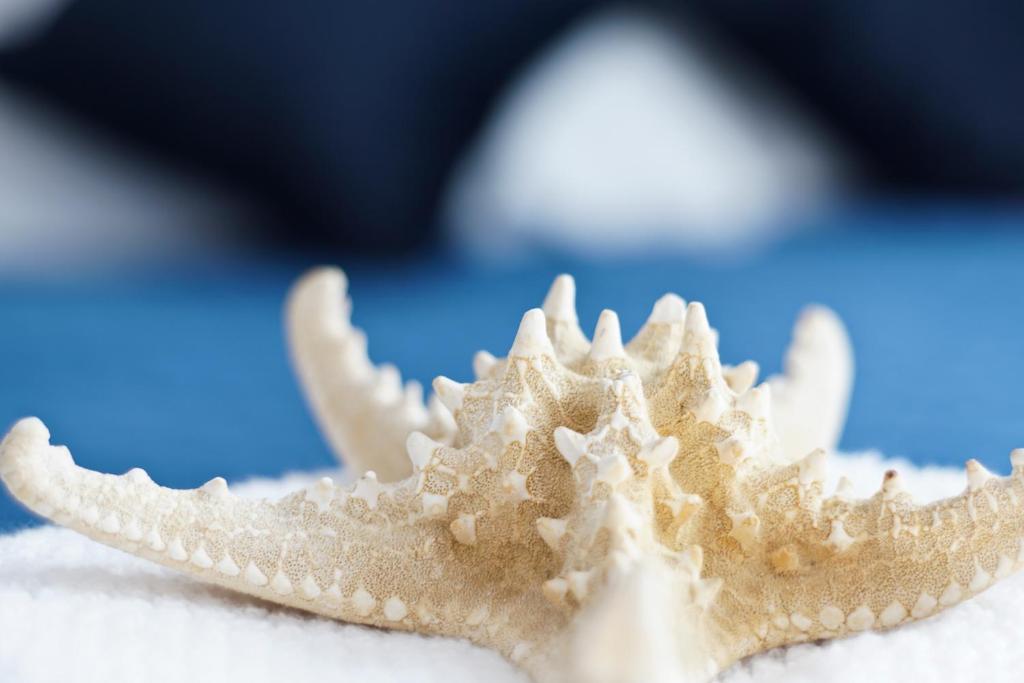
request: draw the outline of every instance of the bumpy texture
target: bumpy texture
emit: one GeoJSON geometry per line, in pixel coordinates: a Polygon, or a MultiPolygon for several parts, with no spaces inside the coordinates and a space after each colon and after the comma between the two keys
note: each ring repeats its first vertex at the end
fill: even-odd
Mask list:
{"type": "Polygon", "coordinates": [[[373,467],[401,479],[386,484],[369,470],[350,488],[325,480],[275,502],[236,499],[221,478],[188,492],[158,487],[139,469],[117,477],[77,468],[64,447],[49,446],[47,429],[33,417],[17,423],[0,447],[0,477],[28,507],[97,540],[243,592],[347,621],[461,637],[495,648],[542,681],[703,681],[738,659],[774,646],[890,626],[925,617],[978,592],[1022,563],[1024,451],[1013,452],[1014,475],[1001,480],[968,462],[968,488],[962,495],[924,507],[914,506],[891,471],[874,497],[853,501],[844,488],[824,496],[825,450],[800,453],[809,442],[831,449],[845,412],[851,366],[843,328],[828,311],[813,308],[799,321],[785,376],[757,386],[754,364],[722,367],[703,306],[666,295],[633,341],[623,346],[615,313],[602,313],[591,344],[577,327],[572,279],[559,277],[543,307],[527,312],[506,360],[478,354],[476,383],[465,385],[438,377],[432,408],[422,407],[417,387],[402,389],[396,370],[370,366],[361,337],[336,310],[345,288],[338,271],[317,271],[298,285],[288,308],[295,360],[317,417],[328,438],[360,469],[373,467]]]}

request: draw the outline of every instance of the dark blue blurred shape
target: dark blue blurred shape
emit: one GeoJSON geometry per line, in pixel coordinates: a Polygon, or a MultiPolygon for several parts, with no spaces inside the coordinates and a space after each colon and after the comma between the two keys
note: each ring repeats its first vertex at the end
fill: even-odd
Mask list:
{"type": "Polygon", "coordinates": [[[449,169],[486,115],[491,100],[529,57],[592,0],[474,2],[438,0],[432,2],[303,0],[272,2],[181,0],[75,0],[41,40],[0,58],[1,74],[48,96],[116,134],[255,195],[281,217],[280,241],[329,242],[392,253],[429,240],[434,211],[449,169]]]}
{"type": "MultiPolygon", "coordinates": [[[[407,375],[428,383],[436,373],[468,380],[472,353],[481,348],[504,354],[524,310],[539,304],[553,276],[565,270],[577,275],[581,321],[591,327],[602,307],[618,309],[627,335],[639,328],[656,297],[669,290],[706,303],[713,324],[720,329],[724,360],[757,359],[767,374],[778,370],[793,320],[804,303],[819,302],[835,307],[850,328],[859,366],[844,448],[877,448],[921,462],[953,464],[975,456],[994,470],[1006,470],[1009,449],[1024,445],[1024,312],[1021,307],[1024,235],[1016,230],[1022,216],[977,216],[946,211],[928,217],[863,215],[836,221],[836,231],[798,238],[741,261],[717,262],[666,255],[606,265],[582,262],[558,255],[541,256],[531,264],[500,268],[441,255],[403,264],[378,265],[341,261],[350,276],[355,322],[368,330],[373,359],[396,362],[407,375]]],[[[142,465],[162,484],[190,488],[219,473],[229,478],[328,466],[333,462],[305,411],[287,365],[280,324],[281,298],[306,263],[278,260],[257,265],[42,286],[10,283],[0,286],[0,420],[5,426],[24,414],[39,415],[51,426],[56,443],[68,443],[80,464],[114,473],[142,465]]],[[[30,521],[7,497],[0,500],[0,528],[9,529],[30,521]]]]}
{"type": "MultiPolygon", "coordinates": [[[[595,0],[436,0],[429,2],[346,0],[302,0],[256,3],[239,0],[75,0],[38,41],[0,57],[0,73],[122,135],[247,190],[281,213],[279,239],[338,243],[392,253],[430,240],[443,185],[494,101],[518,70],[577,16],[606,4],[595,0]]],[[[1012,0],[922,2],[783,0],[756,3],[737,1],[651,2],[639,4],[658,9],[667,22],[696,20],[783,82],[851,151],[884,190],[999,193],[1019,197],[1024,189],[1024,88],[1019,87],[1024,61],[1024,6],[1012,0]]]]}
{"type": "Polygon", "coordinates": [[[844,138],[878,186],[919,191],[1021,196],[1024,191],[1024,90],[1019,84],[1024,62],[1024,5],[1013,0],[956,0],[891,2],[887,0],[775,0],[751,3],[739,0],[694,0],[707,19],[796,93],[802,94],[804,103],[844,138]]]}

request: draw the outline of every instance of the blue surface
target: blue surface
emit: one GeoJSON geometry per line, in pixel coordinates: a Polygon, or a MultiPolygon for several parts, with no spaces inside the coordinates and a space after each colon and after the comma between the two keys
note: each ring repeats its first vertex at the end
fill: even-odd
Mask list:
{"type": "MultiPolygon", "coordinates": [[[[857,356],[857,382],[843,446],[849,450],[873,447],[920,462],[954,464],[975,456],[992,469],[1005,472],[1010,448],[1024,445],[1024,235],[1006,228],[1024,224],[1020,219],[959,217],[951,227],[925,233],[913,227],[943,228],[934,219],[852,218],[830,232],[792,239],[736,261],[704,260],[676,254],[609,263],[580,262],[550,253],[504,269],[437,254],[418,261],[384,267],[338,261],[349,273],[357,323],[368,331],[372,358],[396,363],[406,375],[427,383],[436,374],[469,379],[471,354],[482,347],[503,355],[524,310],[539,304],[553,276],[565,270],[577,275],[581,321],[589,329],[603,306],[618,310],[626,335],[640,327],[656,297],[669,290],[705,303],[720,336],[724,360],[757,359],[766,373],[778,370],[793,320],[804,303],[817,301],[835,308],[848,324],[857,356]]],[[[116,473],[140,465],[162,484],[190,488],[217,474],[232,478],[331,465],[332,461],[305,410],[287,364],[280,324],[280,307],[288,285],[307,265],[299,259],[48,284],[0,283],[0,424],[32,413],[46,420],[57,443],[67,443],[82,465],[116,473]]],[[[3,493],[0,499],[0,531],[35,521],[3,493]]]]}

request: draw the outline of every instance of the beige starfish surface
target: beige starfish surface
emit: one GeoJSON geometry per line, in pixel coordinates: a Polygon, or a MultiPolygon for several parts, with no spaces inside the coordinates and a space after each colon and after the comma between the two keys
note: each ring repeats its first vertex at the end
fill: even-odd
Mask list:
{"type": "Polygon", "coordinates": [[[757,365],[722,366],[703,306],[668,295],[657,302],[646,325],[624,346],[615,313],[603,311],[591,342],[578,327],[572,278],[559,276],[541,309],[527,311],[506,359],[478,353],[473,384],[435,379],[435,399],[425,408],[417,384],[404,385],[395,369],[370,364],[362,335],[349,324],[343,274],[324,268],[297,284],[287,309],[294,361],[321,427],[332,444],[363,477],[349,487],[326,479],[277,501],[238,499],[219,477],[191,491],[163,489],[138,468],[118,477],[78,468],[65,447],[49,445],[48,429],[34,417],[18,422],[0,445],[0,475],[13,494],[31,509],[96,540],[237,591],[344,621],[464,638],[498,650],[539,680],[596,683],[704,681],[743,657],[777,646],[891,627],[928,617],[977,593],[1024,563],[1024,451],[1013,452],[1014,475],[998,479],[971,460],[963,494],[924,506],[915,505],[890,471],[873,497],[854,501],[843,484],[829,497],[822,490],[828,449],[834,448],[845,414],[853,368],[845,332],[832,312],[814,307],[799,320],[784,375],[755,386],[757,365]]]}

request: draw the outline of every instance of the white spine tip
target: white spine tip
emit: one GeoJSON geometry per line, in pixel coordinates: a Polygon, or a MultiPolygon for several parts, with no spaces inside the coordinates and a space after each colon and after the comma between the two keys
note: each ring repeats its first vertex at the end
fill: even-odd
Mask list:
{"type": "Polygon", "coordinates": [[[749,444],[744,440],[735,436],[731,436],[716,444],[716,449],[720,459],[723,463],[732,466],[736,466],[749,456],[751,448],[749,444]]]}
{"type": "Polygon", "coordinates": [[[705,308],[701,302],[690,302],[686,308],[685,323],[685,328],[687,332],[704,335],[710,335],[710,327],[705,308]]]}
{"type": "Polygon", "coordinates": [[[188,554],[185,549],[182,541],[180,537],[174,537],[168,547],[168,553],[172,559],[183,562],[188,559],[188,554]]]}
{"type": "Polygon", "coordinates": [[[353,497],[363,500],[371,510],[376,509],[382,489],[375,472],[369,469],[357,482],[352,493],[353,497]]]}
{"type": "Polygon", "coordinates": [[[698,545],[691,545],[680,552],[679,557],[681,563],[685,565],[690,572],[697,577],[703,568],[704,560],[704,552],[702,546],[698,545]]]}
{"type": "Polygon", "coordinates": [[[121,526],[118,517],[113,513],[109,513],[106,517],[102,519],[99,525],[100,529],[106,533],[111,534],[116,534],[120,532],[121,526]]]}
{"type": "Polygon", "coordinates": [[[473,362],[473,368],[475,376],[479,379],[487,378],[498,362],[496,357],[485,350],[481,350],[474,355],[473,362]]]}
{"type": "Polygon", "coordinates": [[[704,307],[698,302],[691,302],[687,308],[684,330],[683,351],[691,355],[711,360],[714,366],[718,364],[717,341],[717,333],[710,328],[704,307]]]}
{"type": "Polygon", "coordinates": [[[1019,448],[1011,451],[1010,456],[1011,464],[1013,468],[1024,468],[1024,448],[1019,448]]]}
{"type": "Polygon", "coordinates": [[[815,304],[811,304],[802,309],[797,320],[794,331],[797,338],[813,336],[819,328],[826,326],[842,328],[842,323],[838,315],[826,306],[815,304]]]}
{"type": "Polygon", "coordinates": [[[303,597],[309,600],[314,600],[321,594],[321,590],[312,575],[306,575],[301,582],[300,587],[303,597]]]}
{"type": "Polygon", "coordinates": [[[421,471],[425,469],[440,444],[421,432],[415,431],[410,433],[406,441],[406,449],[410,460],[416,471],[421,471]]]}
{"type": "Polygon", "coordinates": [[[307,284],[310,286],[318,286],[326,290],[330,290],[331,296],[343,296],[347,290],[348,284],[347,276],[340,268],[333,266],[318,266],[305,275],[301,280],[299,284],[307,284]]]}
{"type": "Polygon", "coordinates": [[[682,298],[675,294],[671,293],[667,293],[657,300],[647,321],[652,324],[679,324],[684,322],[686,318],[686,303],[682,298]]]}
{"type": "Polygon", "coordinates": [[[651,468],[658,468],[666,466],[674,460],[678,452],[678,442],[675,437],[670,436],[658,439],[648,444],[642,449],[638,455],[639,459],[647,464],[651,468]]]}
{"type": "Polygon", "coordinates": [[[142,529],[136,519],[132,518],[126,523],[124,532],[125,536],[129,541],[136,542],[140,541],[143,537],[142,529]]]}
{"type": "Polygon", "coordinates": [[[854,486],[851,480],[845,476],[841,476],[837,484],[835,495],[838,498],[844,500],[852,500],[854,493],[854,486]]]}
{"type": "Polygon", "coordinates": [[[569,591],[576,600],[582,602],[589,594],[590,584],[593,574],[593,570],[585,571],[572,571],[567,573],[566,578],[569,587],[569,591]]]}
{"type": "Polygon", "coordinates": [[[436,395],[445,407],[453,413],[462,408],[465,392],[465,385],[462,384],[443,376],[439,376],[433,380],[432,386],[436,395]]]}
{"type": "Polygon", "coordinates": [[[507,406],[501,415],[498,421],[498,434],[504,444],[508,445],[515,442],[525,444],[527,435],[531,428],[530,424],[522,412],[513,406],[507,406]]]}
{"type": "Polygon", "coordinates": [[[799,469],[799,480],[801,484],[805,486],[815,483],[822,483],[827,475],[827,453],[822,449],[816,449],[801,460],[798,465],[799,469]]]}
{"type": "Polygon", "coordinates": [[[196,566],[204,569],[208,569],[212,567],[214,563],[207,553],[205,548],[201,542],[190,556],[190,562],[196,566]]]}
{"type": "Polygon", "coordinates": [[[562,541],[567,529],[567,522],[562,519],[544,517],[540,517],[535,522],[538,533],[545,542],[551,549],[556,551],[560,549],[562,541]]]}
{"type": "Polygon", "coordinates": [[[993,478],[993,475],[977,460],[972,459],[967,461],[966,466],[966,471],[969,490],[976,491],[984,487],[987,482],[993,478]]]}
{"type": "Polygon", "coordinates": [[[527,486],[527,475],[514,470],[507,473],[502,482],[502,487],[505,493],[516,503],[531,499],[527,486]]]}
{"type": "Polygon", "coordinates": [[[152,481],[148,474],[144,469],[138,468],[133,468],[128,471],[124,475],[130,482],[138,484],[148,483],[152,483],[152,481]]]}
{"type": "Polygon", "coordinates": [[[428,400],[427,407],[430,423],[440,430],[441,434],[454,434],[457,430],[457,425],[453,413],[447,408],[435,393],[428,400]]]}
{"type": "Polygon", "coordinates": [[[216,564],[215,568],[217,572],[226,576],[238,576],[240,570],[230,555],[225,554],[220,561],[216,564]]]}
{"type": "Polygon", "coordinates": [[[716,424],[724,413],[731,407],[725,398],[717,389],[712,388],[702,399],[698,405],[693,409],[694,418],[699,422],[707,422],[712,424],[716,424]]]}
{"type": "Polygon", "coordinates": [[[250,561],[245,570],[244,575],[244,579],[248,584],[256,586],[264,586],[268,583],[268,579],[258,567],[254,563],[250,561]]]}
{"type": "Polygon", "coordinates": [[[93,527],[99,520],[99,510],[96,505],[92,505],[90,504],[82,509],[79,514],[80,519],[86,524],[93,527]]]}
{"type": "Polygon", "coordinates": [[[49,441],[50,436],[50,432],[43,422],[37,417],[26,417],[17,421],[10,431],[11,435],[18,435],[19,437],[49,441]]]}
{"type": "Polygon", "coordinates": [[[542,586],[542,592],[547,600],[556,606],[560,606],[564,604],[565,598],[568,591],[568,582],[563,577],[556,577],[545,582],[542,586]]]}
{"type": "Polygon", "coordinates": [[[616,493],[611,496],[605,504],[604,516],[602,526],[608,529],[621,538],[628,538],[628,534],[622,537],[623,532],[635,532],[642,526],[643,522],[634,507],[620,494],[616,493]]]}
{"type": "Polygon", "coordinates": [[[831,526],[830,533],[826,540],[826,544],[833,548],[838,552],[842,552],[855,542],[855,539],[849,535],[845,529],[842,521],[838,519],[831,522],[831,526]]]}
{"type": "Polygon", "coordinates": [[[729,535],[739,543],[745,552],[749,550],[759,537],[761,530],[761,522],[758,516],[752,512],[746,511],[739,513],[728,513],[731,520],[731,528],[729,535]]]}
{"type": "Polygon", "coordinates": [[[595,481],[604,482],[614,489],[621,483],[632,477],[633,471],[626,456],[621,453],[616,453],[603,457],[598,463],[598,467],[595,481]]]}
{"type": "Polygon", "coordinates": [[[979,565],[977,558],[975,558],[975,571],[967,588],[973,593],[979,592],[990,585],[992,581],[992,576],[979,565]]]}
{"type": "Polygon", "coordinates": [[[351,599],[353,607],[359,615],[365,617],[370,615],[376,607],[377,600],[367,591],[363,588],[359,588],[353,594],[351,599]]]}
{"type": "Polygon", "coordinates": [[[564,426],[554,429],[554,439],[557,450],[572,468],[580,458],[586,454],[586,437],[564,426]]]}
{"type": "Polygon", "coordinates": [[[399,622],[407,616],[408,610],[405,604],[400,598],[393,596],[384,602],[383,612],[386,619],[393,622],[399,622]]]}
{"type": "Polygon", "coordinates": [[[622,341],[620,324],[617,314],[613,311],[605,309],[600,315],[595,331],[590,353],[591,361],[602,362],[626,357],[622,341]]]}
{"type": "Polygon", "coordinates": [[[569,274],[560,274],[554,281],[543,303],[543,311],[546,316],[553,321],[577,322],[577,315],[575,307],[576,289],[574,279],[569,274]]]}
{"type": "Polygon", "coordinates": [[[335,488],[333,480],[329,477],[321,477],[313,486],[306,490],[306,499],[312,502],[316,505],[319,512],[323,512],[329,509],[332,502],[335,496],[335,488]]]}
{"type": "Polygon", "coordinates": [[[414,411],[421,414],[423,410],[423,388],[421,383],[415,380],[410,380],[405,384],[402,396],[403,403],[406,410],[414,411]]]}
{"type": "Polygon", "coordinates": [[[475,545],[477,541],[476,528],[476,516],[465,513],[461,513],[456,519],[452,521],[449,528],[457,542],[466,545],[475,545]]]}
{"type": "Polygon", "coordinates": [[[747,413],[752,419],[769,419],[771,411],[771,388],[766,382],[751,388],[736,399],[736,408],[741,411],[747,413]]]}
{"type": "Polygon", "coordinates": [[[146,538],[146,545],[152,550],[156,552],[162,552],[166,547],[166,546],[157,528],[155,526],[149,533],[146,538]]]}
{"type": "Polygon", "coordinates": [[[434,518],[447,516],[448,508],[449,500],[447,495],[437,494],[427,492],[422,494],[422,502],[423,512],[425,516],[434,518]]]}
{"type": "Polygon", "coordinates": [[[509,352],[509,357],[535,357],[543,355],[554,356],[554,351],[547,333],[545,313],[540,309],[531,309],[524,314],[512,346],[509,352]]]}
{"type": "Polygon", "coordinates": [[[884,475],[881,489],[883,500],[892,500],[901,494],[904,490],[901,477],[896,470],[888,470],[884,475]]]}
{"type": "Polygon", "coordinates": [[[271,583],[271,587],[278,595],[290,595],[293,591],[292,583],[284,573],[279,571],[275,576],[271,583]]]}
{"type": "Polygon", "coordinates": [[[221,477],[216,477],[204,483],[200,488],[200,491],[213,498],[223,498],[229,496],[229,488],[225,479],[221,477]]]}
{"type": "Polygon", "coordinates": [[[391,403],[401,398],[403,389],[401,375],[397,367],[392,364],[383,364],[378,367],[372,395],[378,402],[385,403],[391,403]]]}
{"type": "Polygon", "coordinates": [[[737,394],[742,394],[750,390],[756,382],[759,372],[759,366],[756,362],[747,360],[729,370],[725,375],[725,379],[732,390],[737,394]]]}

